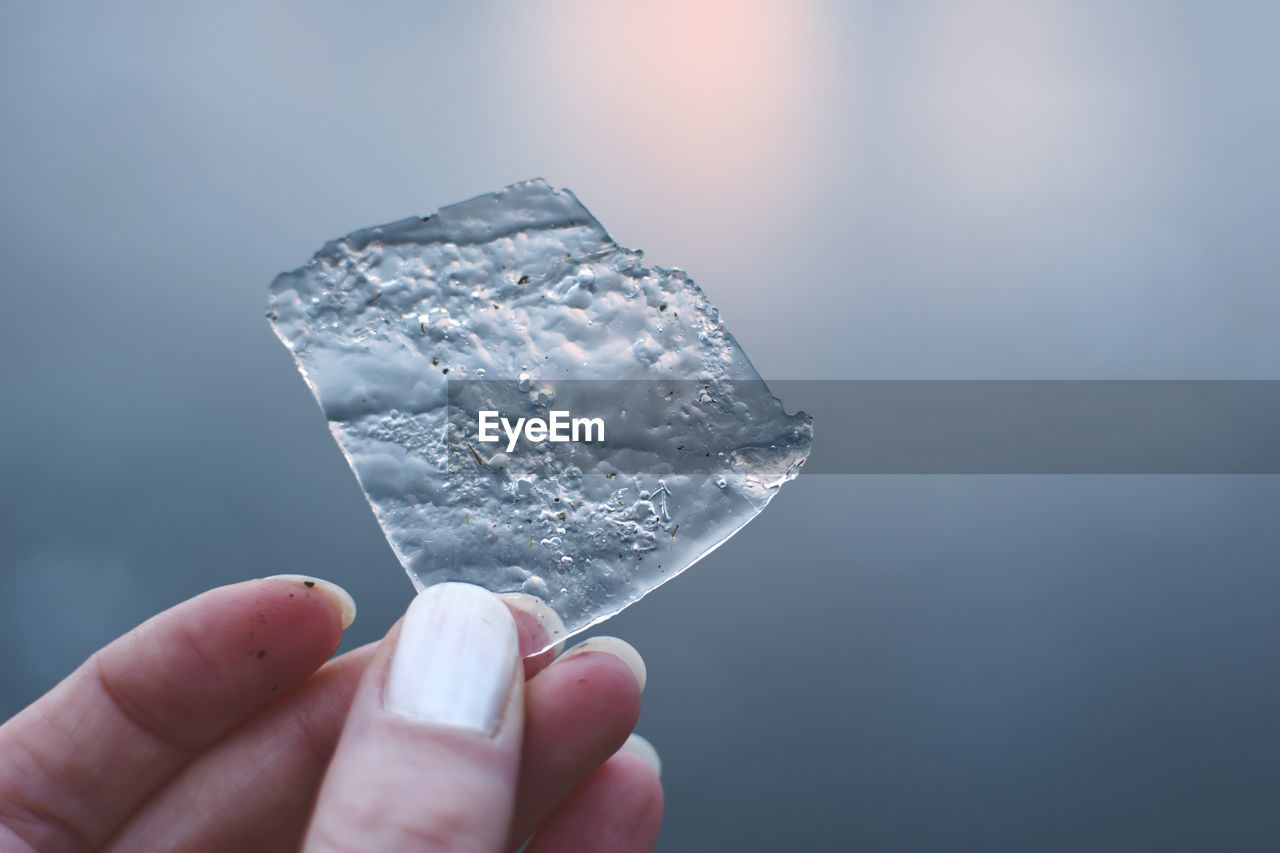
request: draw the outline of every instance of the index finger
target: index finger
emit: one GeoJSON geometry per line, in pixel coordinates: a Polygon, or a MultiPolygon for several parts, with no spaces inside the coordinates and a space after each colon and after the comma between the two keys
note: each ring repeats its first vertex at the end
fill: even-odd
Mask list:
{"type": "Polygon", "coordinates": [[[34,704],[0,727],[0,830],[39,850],[95,849],[138,804],[197,753],[318,668],[334,652],[355,609],[348,594],[331,584],[296,575],[241,583],[212,590],[160,614],[104,648],[34,704]]]}

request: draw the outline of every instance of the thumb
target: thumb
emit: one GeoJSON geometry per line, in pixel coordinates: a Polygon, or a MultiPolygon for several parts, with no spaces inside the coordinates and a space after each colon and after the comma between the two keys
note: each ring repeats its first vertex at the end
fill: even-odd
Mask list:
{"type": "Polygon", "coordinates": [[[417,849],[435,851],[498,851],[506,840],[513,808],[522,736],[523,695],[517,631],[510,612],[498,597],[474,585],[444,582],[427,588],[414,599],[401,623],[388,634],[364,677],[321,789],[303,849],[309,853],[332,853],[358,850],[379,853],[417,849]]]}

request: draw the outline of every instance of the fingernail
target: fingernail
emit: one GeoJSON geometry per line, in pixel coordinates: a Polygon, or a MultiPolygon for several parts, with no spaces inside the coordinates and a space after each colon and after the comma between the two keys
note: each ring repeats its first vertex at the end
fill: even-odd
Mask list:
{"type": "MultiPolygon", "coordinates": [[[[506,593],[499,596],[508,605],[531,617],[530,621],[540,629],[540,635],[529,635],[523,638],[522,653],[537,654],[544,650],[554,650],[557,654],[562,647],[566,631],[563,621],[558,614],[538,597],[524,593],[506,593]]],[[[525,627],[518,625],[518,629],[525,627]]]]}
{"type": "Polygon", "coordinates": [[[656,775],[661,779],[661,760],[656,750],[648,740],[637,734],[631,733],[618,752],[624,752],[636,756],[650,766],[656,775]]]}
{"type": "Polygon", "coordinates": [[[460,727],[493,734],[507,702],[518,657],[518,640],[513,617],[498,597],[476,585],[449,582],[433,585],[420,592],[410,605],[401,626],[384,695],[385,706],[392,711],[421,722],[460,727]]]}
{"type": "Polygon", "coordinates": [[[351,595],[343,588],[332,582],[309,576],[298,574],[281,574],[268,577],[267,580],[284,580],[296,582],[309,594],[316,593],[326,597],[339,609],[342,629],[347,629],[354,621],[356,614],[356,604],[351,595]]]}
{"type": "Polygon", "coordinates": [[[619,638],[607,636],[599,636],[590,638],[567,651],[559,660],[565,660],[578,655],[590,652],[602,652],[614,655],[627,665],[635,677],[642,691],[645,686],[647,677],[645,664],[639,653],[629,644],[619,638]]]}

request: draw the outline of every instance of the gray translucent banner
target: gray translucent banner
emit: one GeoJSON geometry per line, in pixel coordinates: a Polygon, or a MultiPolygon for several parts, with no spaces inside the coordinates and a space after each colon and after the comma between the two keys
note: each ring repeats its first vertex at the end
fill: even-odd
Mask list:
{"type": "Polygon", "coordinates": [[[447,464],[483,467],[508,476],[553,477],[570,474],[686,475],[744,473],[779,476],[802,464],[812,437],[807,415],[788,415],[765,383],[758,379],[710,382],[686,380],[570,380],[527,377],[521,380],[452,380],[448,384],[447,464]]]}
{"type": "Polygon", "coordinates": [[[474,458],[476,464],[508,455],[507,442],[482,444],[475,439],[479,407],[525,414],[556,410],[604,422],[604,441],[559,443],[554,449],[518,442],[514,454],[543,454],[547,473],[564,464],[586,473],[614,470],[650,473],[715,473],[747,451],[784,458],[807,446],[812,415],[812,447],[802,471],[831,474],[1280,474],[1280,380],[1064,381],[1052,380],[749,380],[712,386],[693,381],[556,381],[536,379],[525,383],[487,380],[450,382],[450,431],[457,458],[474,458]],[[546,399],[531,406],[540,391],[546,399]]]}
{"type": "Polygon", "coordinates": [[[1148,380],[1084,381],[925,380],[850,381],[770,380],[769,387],[790,407],[801,407],[814,417],[814,445],[804,473],[923,474],[1280,474],[1280,381],[1148,380]]]}

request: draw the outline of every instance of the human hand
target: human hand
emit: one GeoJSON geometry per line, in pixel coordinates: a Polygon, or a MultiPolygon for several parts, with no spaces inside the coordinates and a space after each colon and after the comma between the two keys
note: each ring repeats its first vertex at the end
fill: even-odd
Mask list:
{"type": "Polygon", "coordinates": [[[520,662],[520,652],[540,648],[562,628],[549,608],[529,596],[496,596],[466,584],[441,584],[424,591],[383,640],[329,660],[355,611],[348,595],[330,583],[283,575],[214,589],[168,610],[101,650],[42,698],[0,727],[0,850],[207,850],[404,851],[493,851],[514,849],[533,833],[528,851],[648,851],[656,839],[663,809],[655,752],[630,732],[638,716],[645,669],[637,653],[620,640],[596,637],[555,659],[555,650],[520,662]]]}

